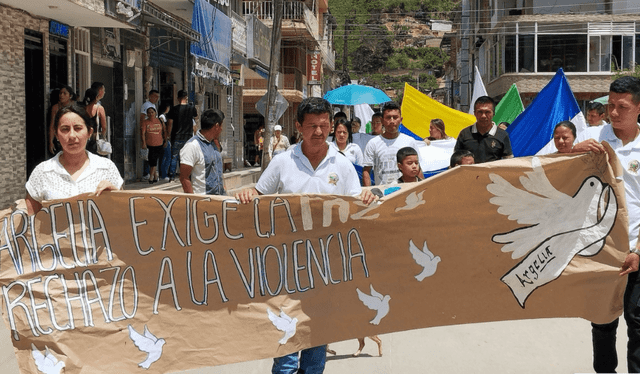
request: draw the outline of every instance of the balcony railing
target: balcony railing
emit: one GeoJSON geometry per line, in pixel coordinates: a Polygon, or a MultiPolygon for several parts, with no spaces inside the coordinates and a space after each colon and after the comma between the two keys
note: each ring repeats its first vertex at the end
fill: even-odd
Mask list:
{"type": "MultiPolygon", "coordinates": [[[[274,12],[274,5],[272,1],[243,1],[243,14],[254,14],[261,19],[265,19],[272,20],[274,12]]],[[[283,5],[283,19],[304,21],[305,9],[306,7],[308,9],[305,4],[299,1],[285,1],[283,5]]]]}
{"type": "MultiPolygon", "coordinates": [[[[309,9],[305,3],[298,1],[284,1],[283,8],[283,20],[288,20],[304,22],[310,34],[317,40],[319,33],[319,28],[317,19],[313,11],[309,9]]],[[[274,5],[272,1],[243,1],[243,14],[254,14],[259,18],[265,20],[273,20],[274,10],[274,5]]]]}
{"type": "Polygon", "coordinates": [[[295,90],[302,91],[304,86],[306,85],[306,80],[301,72],[295,68],[291,68],[285,67],[284,79],[284,83],[283,88],[289,90],[295,90]]]}

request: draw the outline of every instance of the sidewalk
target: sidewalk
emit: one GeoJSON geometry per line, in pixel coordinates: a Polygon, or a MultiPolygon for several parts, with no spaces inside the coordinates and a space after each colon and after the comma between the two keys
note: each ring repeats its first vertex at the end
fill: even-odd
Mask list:
{"type": "MultiPolygon", "coordinates": [[[[261,167],[246,167],[237,171],[226,172],[223,174],[225,190],[227,191],[227,196],[233,196],[238,192],[246,188],[253,187],[261,174],[261,167]]],[[[183,192],[182,186],[177,176],[176,179],[170,182],[160,181],[151,185],[146,181],[125,183],[124,188],[126,190],[155,190],[162,191],[183,192]]]]}

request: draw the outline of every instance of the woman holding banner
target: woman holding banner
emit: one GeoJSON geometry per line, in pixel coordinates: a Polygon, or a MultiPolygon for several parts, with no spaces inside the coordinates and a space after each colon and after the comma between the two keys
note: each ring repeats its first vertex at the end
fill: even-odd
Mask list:
{"type": "Polygon", "coordinates": [[[104,190],[119,190],[123,184],[123,180],[118,170],[111,160],[96,155],[86,150],[86,145],[93,132],[93,128],[89,128],[89,116],[83,107],[76,104],[58,110],[54,119],[53,130],[62,147],[62,151],[52,158],[41,163],[35,168],[25,186],[27,191],[26,202],[29,215],[37,212],[41,209],[43,201],[69,198],[81,194],[94,192],[98,197],[104,190]]]}
{"type": "Polygon", "coordinates": [[[554,129],[553,138],[555,146],[559,153],[571,153],[572,151],[574,142],[576,138],[576,128],[574,124],[570,121],[562,121],[556,125],[554,129]]]}

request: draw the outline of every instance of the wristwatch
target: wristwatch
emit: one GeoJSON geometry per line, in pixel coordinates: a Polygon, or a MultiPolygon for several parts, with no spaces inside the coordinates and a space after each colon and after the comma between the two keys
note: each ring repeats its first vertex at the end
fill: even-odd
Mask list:
{"type": "Polygon", "coordinates": [[[634,248],[630,250],[630,253],[633,253],[639,256],[640,256],[640,249],[636,248],[634,248]]]}

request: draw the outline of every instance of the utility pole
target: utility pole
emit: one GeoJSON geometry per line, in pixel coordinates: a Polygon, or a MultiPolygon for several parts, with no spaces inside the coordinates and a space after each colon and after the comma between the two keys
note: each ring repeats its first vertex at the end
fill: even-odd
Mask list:
{"type": "Polygon", "coordinates": [[[348,27],[349,17],[345,17],[344,31],[343,42],[343,54],[342,59],[343,71],[346,77],[348,70],[348,34],[349,30],[348,27]]]}
{"type": "Polygon", "coordinates": [[[269,156],[268,150],[273,132],[274,127],[278,119],[276,117],[276,109],[277,77],[279,70],[281,50],[283,0],[273,0],[273,16],[271,42],[269,74],[267,92],[267,102],[265,114],[266,127],[265,130],[263,147],[262,170],[266,169],[271,159],[269,156]]]}
{"type": "Polygon", "coordinates": [[[344,80],[351,80],[348,71],[348,41],[349,27],[349,23],[353,23],[355,16],[353,15],[354,9],[349,14],[349,16],[345,17],[344,29],[343,44],[343,54],[342,59],[343,75],[341,84],[344,84],[344,80]]]}

